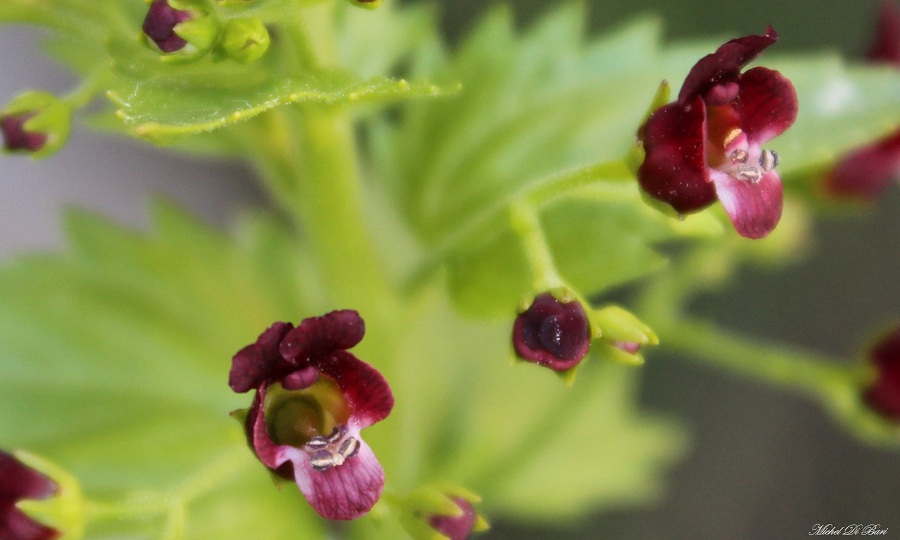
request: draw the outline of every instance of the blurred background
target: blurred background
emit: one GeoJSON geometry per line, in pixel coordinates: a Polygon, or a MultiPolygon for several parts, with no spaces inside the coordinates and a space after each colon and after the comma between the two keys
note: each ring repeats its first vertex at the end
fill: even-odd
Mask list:
{"type": "MultiPolygon", "coordinates": [[[[664,349],[650,354],[643,373],[642,407],[680,418],[692,433],[693,447],[686,461],[672,471],[667,492],[652,506],[635,509],[615,509],[560,528],[545,529],[499,522],[483,539],[640,539],[805,538],[815,524],[880,524],[892,538],[900,533],[900,454],[865,446],[834,425],[817,405],[803,398],[666,354],[664,349]]],[[[743,271],[730,288],[702,298],[695,310],[744,333],[782,340],[850,361],[871,331],[891,319],[900,319],[900,189],[895,188],[871,210],[841,215],[816,224],[814,250],[807,259],[779,271],[743,271]]],[[[161,195],[176,199],[215,225],[226,228],[240,210],[267,204],[252,182],[250,171],[235,163],[210,162],[161,152],[141,142],[111,139],[77,126],[68,145],[57,155],[43,162],[0,155],[0,260],[24,252],[53,250],[62,246],[59,213],[66,205],[92,208],[138,228],[146,225],[148,197],[161,195]]],[[[756,0],[752,1],[584,0],[590,13],[591,32],[600,33],[640,14],[658,14],[665,22],[667,38],[730,37],[763,31],[770,22],[782,36],[776,52],[827,49],[855,58],[865,52],[872,35],[878,0],[756,0]]],[[[64,92],[74,80],[38,54],[39,32],[20,27],[1,27],[0,36],[0,104],[28,87],[64,92]]],[[[465,33],[476,16],[492,4],[483,0],[455,0],[441,5],[443,27],[451,37],[465,33]]],[[[560,2],[556,0],[517,0],[512,7],[523,25],[560,2]]]]}

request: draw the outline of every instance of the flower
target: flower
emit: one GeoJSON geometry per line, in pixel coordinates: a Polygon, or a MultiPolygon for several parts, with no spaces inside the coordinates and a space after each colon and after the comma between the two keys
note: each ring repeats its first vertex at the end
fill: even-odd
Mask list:
{"type": "Polygon", "coordinates": [[[54,481],[21,462],[13,455],[0,450],[0,537],[4,540],[47,540],[57,538],[62,534],[59,530],[39,523],[17,507],[18,502],[24,500],[44,500],[55,496],[60,488],[54,481]]]}
{"type": "Polygon", "coordinates": [[[365,330],[363,321],[355,310],[342,310],[303,320],[295,329],[291,323],[277,322],[260,335],[256,342],[240,350],[233,358],[228,384],[239,394],[256,388],[256,394],[244,423],[250,446],[262,463],[280,477],[295,480],[300,490],[316,511],[325,518],[340,520],[354,519],[367,513],[379,499],[384,486],[384,471],[371,449],[360,436],[360,430],[388,417],[395,401],[388,384],[378,371],[346,351],[361,341],[365,330]]]}
{"type": "MultiPolygon", "coordinates": [[[[893,133],[882,139],[861,147],[846,154],[830,172],[826,175],[822,186],[826,194],[833,197],[872,201],[882,194],[893,181],[900,181],[900,129],[896,129],[893,133]]],[[[866,57],[870,61],[900,68],[900,8],[893,2],[886,1],[882,3],[875,40],[866,57]]]]}
{"type": "Polygon", "coordinates": [[[768,141],[784,132],[795,120],[798,110],[796,91],[790,81],[776,71],[758,66],[742,73],[741,69],[777,40],[777,33],[770,26],[764,35],[751,35],[729,41],[697,62],[686,77],[676,101],[662,106],[650,115],[638,134],[646,154],[637,174],[640,186],[652,198],[667,204],[680,214],[696,212],[719,200],[740,235],[750,238],[763,238],[772,231],[780,219],[783,203],[783,191],[780,178],[775,169],[779,162],[778,154],[763,147],[768,141]]]}
{"type": "Polygon", "coordinates": [[[561,301],[548,292],[537,295],[530,306],[516,317],[513,327],[513,345],[516,353],[524,360],[546,366],[556,371],[565,371],[577,366],[586,355],[590,347],[591,331],[588,318],[582,305],[577,300],[561,301]]]}
{"type": "Polygon", "coordinates": [[[880,11],[876,37],[866,56],[871,62],[889,64],[900,68],[900,7],[894,2],[886,0],[882,2],[880,11]]]}
{"type": "Polygon", "coordinates": [[[875,344],[867,353],[867,359],[877,372],[874,379],[864,390],[863,398],[867,405],[882,416],[892,421],[900,421],[900,325],[875,344]]]}

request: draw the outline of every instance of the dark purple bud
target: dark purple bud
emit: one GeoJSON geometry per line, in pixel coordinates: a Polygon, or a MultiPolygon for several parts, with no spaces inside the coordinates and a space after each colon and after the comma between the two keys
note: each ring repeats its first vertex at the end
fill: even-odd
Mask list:
{"type": "Polygon", "coordinates": [[[0,119],[0,128],[4,141],[4,147],[10,151],[16,151],[35,152],[43,148],[47,141],[47,134],[38,132],[29,132],[24,129],[24,125],[31,117],[35,116],[36,112],[29,112],[27,113],[3,115],[0,119]]]}
{"type": "Polygon", "coordinates": [[[576,366],[586,355],[590,347],[591,333],[587,316],[581,304],[577,300],[562,302],[549,293],[542,293],[536,297],[530,307],[516,318],[513,329],[513,343],[516,353],[525,360],[549,367],[557,371],[564,371],[576,366]]]}
{"type": "Polygon", "coordinates": [[[864,398],[865,402],[875,411],[882,416],[894,422],[900,422],[900,327],[897,327],[872,347],[868,353],[868,360],[876,369],[876,379],[865,389],[864,398]]]}
{"type": "Polygon", "coordinates": [[[451,540],[465,540],[474,529],[478,520],[478,515],[471,503],[465,499],[460,497],[452,497],[453,502],[458,506],[461,512],[459,515],[433,515],[429,517],[429,525],[436,531],[446,536],[451,540]]]}
{"type": "Polygon", "coordinates": [[[149,9],[142,26],[143,31],[163,52],[170,53],[180,50],[187,45],[187,41],[174,32],[175,26],[192,18],[191,12],[173,8],[169,5],[167,0],[154,0],[149,9]]]}

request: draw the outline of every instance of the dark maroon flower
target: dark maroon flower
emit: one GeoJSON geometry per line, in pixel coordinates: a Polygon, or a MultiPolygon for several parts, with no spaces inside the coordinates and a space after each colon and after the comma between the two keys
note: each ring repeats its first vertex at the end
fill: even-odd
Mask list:
{"type": "Polygon", "coordinates": [[[0,450],[0,540],[48,540],[57,538],[62,534],[58,530],[38,523],[16,507],[17,502],[23,500],[41,500],[50,498],[58,492],[57,484],[42,474],[27,466],[10,454],[0,450]]]}
{"type": "Polygon", "coordinates": [[[260,461],[279,476],[294,480],[313,508],[322,516],[331,519],[354,519],[367,513],[380,497],[384,482],[384,471],[371,449],[360,436],[360,430],[387,417],[393,408],[394,401],[390,388],[379,372],[346,351],[360,342],[365,332],[364,322],[355,311],[345,310],[303,320],[295,329],[290,323],[277,322],[260,335],[256,343],[243,348],[234,357],[228,383],[234,391],[243,393],[255,388],[256,394],[245,420],[248,442],[260,461]]]}
{"type": "Polygon", "coordinates": [[[478,514],[471,503],[467,500],[461,497],[453,497],[451,500],[458,506],[459,512],[457,515],[433,515],[429,517],[429,525],[436,531],[444,535],[451,540],[465,540],[474,529],[479,520],[478,514]]]}
{"type": "Polygon", "coordinates": [[[161,51],[168,53],[177,51],[185,47],[189,43],[175,32],[175,26],[194,17],[190,11],[176,9],[170,6],[167,0],[154,0],[149,9],[142,26],[143,33],[154,42],[161,51]]]}
{"type": "Polygon", "coordinates": [[[900,129],[897,129],[892,135],[846,154],[825,178],[823,188],[828,195],[834,197],[874,201],[894,182],[900,181],[900,129]]]}
{"type": "Polygon", "coordinates": [[[864,391],[864,400],[871,408],[884,417],[892,421],[900,421],[900,326],[884,337],[868,351],[867,359],[876,368],[876,377],[864,391]]]}
{"type": "Polygon", "coordinates": [[[646,156],[638,171],[638,179],[643,190],[653,198],[668,204],[681,215],[702,210],[717,200],[721,202],[739,234],[749,238],[760,238],[769,234],[780,220],[783,202],[782,184],[775,168],[779,162],[777,153],[762,148],[764,144],[784,131],[794,122],[798,109],[797,96],[792,84],[778,72],[760,66],[742,73],[741,69],[777,40],[777,33],[769,26],[765,35],[746,36],[728,42],[696,63],[685,79],[677,100],[654,111],[639,132],[646,156]]]}
{"type": "Polygon", "coordinates": [[[39,132],[30,132],[25,130],[24,125],[29,119],[35,116],[36,112],[31,112],[27,113],[4,115],[0,116],[0,132],[2,132],[5,148],[10,151],[14,151],[35,152],[43,148],[47,141],[47,134],[39,132]]]}
{"type": "Polygon", "coordinates": [[[892,1],[884,0],[881,6],[875,39],[866,57],[873,62],[890,64],[900,68],[900,6],[892,1]]]}
{"type": "MultiPolygon", "coordinates": [[[[896,129],[893,133],[882,139],[849,152],[839,162],[826,176],[822,185],[826,194],[833,197],[872,201],[879,197],[893,182],[900,181],[900,129],[896,129]]],[[[900,68],[900,8],[895,3],[886,1],[882,3],[875,40],[867,56],[871,62],[887,64],[900,68]]]]}
{"type": "Polygon", "coordinates": [[[565,302],[559,300],[550,293],[542,293],[536,297],[528,309],[517,316],[513,328],[513,343],[516,353],[525,360],[549,367],[557,371],[564,371],[575,367],[586,355],[590,347],[591,333],[589,322],[583,307],[577,300],[565,302]]]}

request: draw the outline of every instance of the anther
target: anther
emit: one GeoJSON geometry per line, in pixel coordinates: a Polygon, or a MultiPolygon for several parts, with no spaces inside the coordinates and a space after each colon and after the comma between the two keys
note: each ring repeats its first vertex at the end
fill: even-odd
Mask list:
{"type": "Polygon", "coordinates": [[[767,172],[774,170],[778,166],[780,162],[779,156],[776,152],[769,150],[763,150],[760,156],[759,163],[763,170],[767,172]]]}
{"type": "Polygon", "coordinates": [[[321,450],[314,453],[310,456],[310,464],[316,471],[325,471],[331,468],[335,465],[335,457],[330,450],[321,450]]]}
{"type": "Polygon", "coordinates": [[[742,130],[739,128],[734,128],[729,132],[725,138],[724,143],[724,147],[728,147],[736,138],[742,134],[742,130]]]}
{"type": "Polygon", "coordinates": [[[731,152],[730,157],[733,163],[746,163],[749,157],[749,153],[744,149],[738,148],[731,152]]]}
{"type": "Polygon", "coordinates": [[[345,459],[352,457],[359,451],[360,447],[360,443],[357,439],[353,437],[349,437],[343,441],[339,448],[337,452],[345,459]]]}
{"type": "Polygon", "coordinates": [[[750,166],[739,166],[737,170],[738,174],[742,179],[755,183],[759,181],[760,177],[760,171],[756,167],[750,166]]]}

